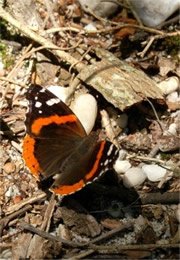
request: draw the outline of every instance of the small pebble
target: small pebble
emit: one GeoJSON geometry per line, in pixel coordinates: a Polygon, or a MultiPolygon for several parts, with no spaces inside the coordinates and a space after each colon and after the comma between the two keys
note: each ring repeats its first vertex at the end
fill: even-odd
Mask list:
{"type": "Polygon", "coordinates": [[[170,77],[163,81],[157,84],[158,86],[165,95],[167,95],[177,90],[179,86],[179,79],[177,77],[173,76],[171,77],[170,77]]]}
{"type": "Polygon", "coordinates": [[[116,172],[120,174],[121,173],[125,173],[131,166],[130,162],[126,160],[121,160],[117,159],[113,167],[116,172]]]}
{"type": "Polygon", "coordinates": [[[65,104],[69,95],[70,90],[69,90],[68,86],[67,88],[59,86],[52,86],[54,85],[48,87],[49,92],[50,91],[55,95],[61,100],[62,100],[65,104]]]}
{"type": "Polygon", "coordinates": [[[177,92],[175,92],[177,91],[173,92],[169,94],[168,94],[167,98],[166,98],[168,102],[174,102],[172,103],[180,102],[180,97],[179,97],[177,92]]]}
{"type": "Polygon", "coordinates": [[[94,126],[96,120],[98,108],[97,110],[97,102],[95,98],[90,94],[85,93],[83,94],[76,94],[75,97],[74,101],[72,102],[70,107],[79,119],[83,126],[87,134],[89,134],[94,126]]]}
{"type": "Polygon", "coordinates": [[[84,27],[84,31],[85,30],[89,32],[96,30],[96,28],[94,24],[89,23],[89,24],[84,27]]]}
{"type": "Polygon", "coordinates": [[[168,132],[173,135],[177,135],[177,131],[178,127],[175,123],[172,123],[169,127],[168,132]]]}
{"type": "Polygon", "coordinates": [[[118,160],[124,160],[125,159],[127,155],[127,151],[123,149],[120,149],[119,153],[119,157],[118,160]]]}
{"type": "Polygon", "coordinates": [[[1,61],[0,63],[0,77],[3,77],[5,74],[4,65],[1,61]]]}
{"type": "Polygon", "coordinates": [[[141,168],[135,167],[131,167],[133,168],[128,169],[125,173],[123,177],[123,183],[125,187],[129,188],[140,185],[145,181],[146,177],[145,173],[144,172],[141,168]]]}
{"type": "Polygon", "coordinates": [[[7,197],[11,197],[13,192],[13,189],[11,185],[5,193],[6,198],[7,197]]]}
{"type": "Polygon", "coordinates": [[[156,182],[161,181],[161,180],[165,175],[167,171],[166,169],[159,166],[155,164],[150,164],[152,165],[143,165],[142,168],[147,177],[149,181],[154,182],[156,182]]]}
{"type": "Polygon", "coordinates": [[[14,163],[13,162],[9,162],[5,164],[4,167],[4,171],[8,174],[13,173],[14,172],[16,168],[14,163]]]}

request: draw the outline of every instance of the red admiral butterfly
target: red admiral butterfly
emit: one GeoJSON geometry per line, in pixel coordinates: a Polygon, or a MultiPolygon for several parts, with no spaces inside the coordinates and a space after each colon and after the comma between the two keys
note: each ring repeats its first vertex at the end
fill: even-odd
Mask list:
{"type": "Polygon", "coordinates": [[[32,85],[27,94],[27,98],[29,102],[29,110],[26,116],[26,122],[27,134],[24,140],[23,149],[23,157],[27,166],[33,175],[40,181],[45,181],[50,178],[54,180],[50,190],[57,194],[66,195],[76,192],[99,177],[101,173],[110,168],[112,168],[113,163],[117,157],[118,151],[114,145],[106,140],[98,141],[98,137],[97,133],[93,132],[89,135],[87,135],[82,125],[76,116],[66,104],[49,91],[38,85],[32,85]]]}

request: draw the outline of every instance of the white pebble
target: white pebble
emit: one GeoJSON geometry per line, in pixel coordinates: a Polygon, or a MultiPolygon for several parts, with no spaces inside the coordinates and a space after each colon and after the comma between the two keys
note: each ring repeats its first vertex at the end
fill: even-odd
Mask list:
{"type": "Polygon", "coordinates": [[[174,102],[172,103],[180,102],[180,97],[179,97],[177,92],[175,92],[177,91],[173,92],[167,95],[167,98],[166,98],[168,102],[174,102]]]}
{"type": "Polygon", "coordinates": [[[163,81],[157,84],[158,86],[165,95],[167,95],[177,90],[179,86],[179,79],[177,77],[173,76],[171,77],[170,77],[163,81]]]}
{"type": "Polygon", "coordinates": [[[159,166],[155,164],[150,164],[152,165],[143,165],[142,168],[146,175],[149,181],[150,180],[152,182],[157,182],[161,180],[165,175],[167,171],[166,169],[159,166]]]}
{"type": "Polygon", "coordinates": [[[94,126],[97,115],[97,102],[95,98],[90,94],[85,93],[83,94],[79,94],[75,95],[75,100],[72,102],[70,107],[72,110],[77,116],[81,122],[87,134],[89,134],[94,126]]]}
{"type": "Polygon", "coordinates": [[[119,158],[117,159],[122,160],[124,160],[126,158],[127,152],[126,150],[122,149],[120,149],[119,154],[119,158]]]}
{"type": "Polygon", "coordinates": [[[120,174],[121,173],[125,173],[131,166],[130,162],[126,160],[121,160],[117,159],[113,167],[116,172],[120,174]]]}
{"type": "Polygon", "coordinates": [[[173,135],[177,135],[177,131],[178,127],[175,123],[171,123],[173,124],[170,124],[168,131],[169,133],[173,135]]]}
{"type": "Polygon", "coordinates": [[[125,172],[125,173],[123,177],[123,182],[124,186],[128,188],[133,187],[140,185],[145,181],[146,177],[146,176],[142,169],[137,167],[133,167],[129,169],[125,172]]]}
{"type": "Polygon", "coordinates": [[[11,197],[13,192],[13,189],[11,185],[5,193],[6,198],[7,197],[11,197]]]}
{"type": "Polygon", "coordinates": [[[66,101],[69,95],[69,90],[70,92],[69,88],[67,88],[59,86],[54,86],[52,85],[48,87],[48,90],[54,94],[55,95],[61,100],[65,103],[66,103],[66,101]]]}
{"type": "Polygon", "coordinates": [[[5,73],[4,66],[4,65],[1,61],[0,64],[0,76],[3,77],[5,73]]]}
{"type": "Polygon", "coordinates": [[[130,1],[138,15],[140,17],[144,24],[150,27],[155,27],[164,21],[172,14],[177,10],[179,9],[179,0],[160,0],[154,1],[156,0],[130,0],[130,1]]]}
{"type": "Polygon", "coordinates": [[[96,29],[96,28],[94,24],[89,23],[89,24],[84,27],[85,30],[89,32],[97,30],[96,29]]]}

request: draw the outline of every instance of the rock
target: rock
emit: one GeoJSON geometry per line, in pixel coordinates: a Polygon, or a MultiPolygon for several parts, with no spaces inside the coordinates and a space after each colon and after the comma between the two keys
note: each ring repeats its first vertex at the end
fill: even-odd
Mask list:
{"type": "MultiPolygon", "coordinates": [[[[142,168],[149,181],[154,182],[156,182],[161,181],[163,177],[165,177],[167,171],[166,169],[159,166],[155,164],[150,164],[152,165],[143,165],[142,168]]],[[[168,178],[169,180],[169,177],[168,178]]]]}
{"type": "MultiPolygon", "coordinates": [[[[94,126],[97,115],[97,110],[98,110],[97,106],[97,102],[95,98],[90,94],[86,93],[80,93],[82,94],[77,94],[75,95],[74,100],[71,104],[70,107],[72,110],[76,115],[81,122],[87,134],[89,134],[94,126]]],[[[66,102],[69,95],[71,91],[70,88],[68,88],[57,86],[49,86],[48,89],[50,91],[60,99],[64,102],[66,102]]]]}
{"type": "Polygon", "coordinates": [[[164,22],[167,18],[177,10],[178,10],[179,6],[179,0],[160,0],[156,1],[152,0],[130,0],[133,6],[137,13],[144,23],[146,25],[150,27],[157,27],[160,23],[164,22]]]}
{"type": "Polygon", "coordinates": [[[13,173],[14,172],[16,168],[14,163],[13,162],[9,162],[5,164],[4,167],[4,171],[8,174],[13,173]]]}
{"type": "Polygon", "coordinates": [[[49,92],[50,91],[55,95],[61,100],[62,100],[65,104],[69,95],[70,90],[68,89],[70,88],[67,88],[59,86],[52,85],[48,87],[49,92]]]}
{"type": "Polygon", "coordinates": [[[3,77],[5,74],[4,65],[1,61],[0,63],[0,77],[3,77]]]}
{"type": "Polygon", "coordinates": [[[125,187],[129,188],[134,187],[140,185],[145,181],[146,177],[145,173],[144,172],[141,168],[135,167],[131,167],[133,168],[128,169],[125,173],[123,177],[123,183],[125,187]]]}
{"type": "Polygon", "coordinates": [[[76,94],[75,97],[74,101],[72,102],[70,107],[72,110],[74,112],[81,122],[87,134],[89,134],[94,126],[97,115],[97,102],[95,98],[90,94],[85,93],[83,94],[76,94]]]}
{"type": "Polygon", "coordinates": [[[93,1],[91,0],[79,0],[80,3],[83,9],[86,11],[86,7],[89,7],[91,9],[97,14],[103,17],[107,17],[115,12],[118,8],[118,4],[111,2],[103,2],[100,0],[93,1]]]}
{"type": "Polygon", "coordinates": [[[157,84],[157,85],[165,95],[167,95],[177,90],[179,86],[179,79],[177,77],[173,76],[174,77],[170,77],[163,81],[157,84]]]}
{"type": "Polygon", "coordinates": [[[113,167],[115,171],[119,174],[121,173],[125,173],[131,166],[130,162],[126,160],[121,160],[117,159],[113,167]]]}
{"type": "Polygon", "coordinates": [[[177,92],[175,91],[173,92],[171,92],[167,97],[167,101],[170,102],[174,103],[179,102],[180,102],[180,97],[179,97],[177,92]]]}
{"type": "Polygon", "coordinates": [[[90,23],[84,27],[85,30],[89,32],[96,30],[96,28],[94,24],[90,23]]]}

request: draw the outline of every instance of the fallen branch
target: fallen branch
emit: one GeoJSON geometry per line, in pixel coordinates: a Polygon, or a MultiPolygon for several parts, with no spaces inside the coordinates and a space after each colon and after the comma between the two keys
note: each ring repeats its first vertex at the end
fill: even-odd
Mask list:
{"type": "MultiPolygon", "coordinates": [[[[37,33],[32,30],[27,26],[21,22],[12,17],[12,16],[1,7],[0,8],[0,17],[2,18],[18,29],[18,30],[31,39],[36,42],[48,49],[49,48],[53,49],[57,49],[58,47],[50,41],[41,36],[37,33]]],[[[75,67],[78,71],[80,71],[82,70],[84,66],[83,64],[78,62],[78,60],[74,58],[69,54],[61,50],[51,50],[52,53],[57,56],[61,59],[68,63],[72,65],[76,64],[75,67]]]]}

